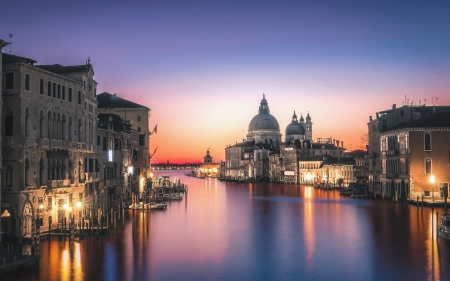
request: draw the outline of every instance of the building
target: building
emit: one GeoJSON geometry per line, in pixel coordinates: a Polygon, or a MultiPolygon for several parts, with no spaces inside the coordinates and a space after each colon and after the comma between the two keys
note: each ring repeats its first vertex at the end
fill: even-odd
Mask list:
{"type": "Polygon", "coordinates": [[[423,197],[433,200],[437,198],[441,200],[448,191],[448,184],[450,180],[450,107],[446,106],[422,106],[413,109],[419,115],[413,120],[396,125],[380,132],[380,154],[381,166],[380,177],[381,189],[377,192],[392,198],[405,200],[411,198],[423,197]]]}
{"type": "MultiPolygon", "coordinates": [[[[1,39],[0,40],[0,93],[0,116],[2,116],[2,92],[3,88],[2,79],[3,76],[2,71],[2,49],[9,44],[1,39]]],[[[0,243],[2,243],[2,233],[3,223],[4,221],[6,225],[5,227],[9,226],[10,224],[10,214],[6,209],[6,213],[0,212],[0,243]]],[[[3,170],[2,161],[2,153],[0,149],[0,184],[1,184],[2,180],[2,175],[1,171],[3,170]]],[[[2,140],[3,136],[3,127],[1,122],[0,124],[0,141],[2,140]]],[[[1,185],[0,186],[0,205],[2,201],[2,189],[3,185],[1,185]]],[[[0,206],[0,211],[2,211],[1,208],[0,206]]]]}
{"type": "Polygon", "coordinates": [[[320,138],[314,143],[312,133],[313,131],[311,117],[308,111],[305,121],[302,114],[299,121],[294,110],[291,122],[286,128],[285,140],[281,142],[281,135],[279,125],[277,119],[271,115],[267,101],[264,94],[260,104],[258,114],[251,119],[248,129],[247,139],[242,142],[232,145],[228,145],[225,149],[225,162],[223,166],[221,174],[224,179],[244,181],[267,181],[299,184],[302,178],[299,161],[316,156],[320,156],[345,157],[344,153],[343,142],[329,138],[320,138]]]}
{"type": "Polygon", "coordinates": [[[131,128],[137,131],[139,135],[138,162],[139,167],[138,171],[139,175],[139,192],[141,193],[145,191],[144,186],[145,188],[150,181],[151,175],[150,162],[149,143],[152,133],[149,129],[149,121],[151,114],[151,110],[147,107],[133,102],[120,97],[115,94],[105,92],[97,95],[98,107],[99,113],[113,113],[118,115],[125,120],[129,120],[132,127],[131,128]]]}
{"type": "Polygon", "coordinates": [[[33,219],[41,218],[45,226],[62,222],[72,218],[81,212],[83,216],[89,216],[88,205],[76,205],[76,202],[91,202],[95,199],[89,198],[96,192],[89,192],[98,186],[98,174],[89,165],[97,160],[95,136],[95,129],[97,125],[97,112],[96,90],[97,84],[94,79],[94,70],[88,59],[85,64],[72,66],[52,65],[37,65],[33,59],[2,53],[2,62],[3,132],[2,159],[3,168],[2,187],[2,212],[9,212],[9,219],[2,220],[3,238],[26,238],[31,236],[33,219]]]}
{"type": "Polygon", "coordinates": [[[368,127],[369,133],[369,186],[377,195],[391,197],[398,199],[415,198],[423,195],[431,199],[437,196],[441,196],[440,187],[444,188],[449,180],[447,171],[449,163],[448,131],[450,126],[447,116],[450,106],[428,106],[424,105],[416,106],[409,105],[398,108],[394,104],[391,109],[376,113],[376,118],[369,117],[368,127]],[[437,182],[432,184],[433,178],[437,182]]]}
{"type": "Polygon", "coordinates": [[[215,178],[219,176],[220,170],[219,172],[220,167],[220,163],[215,163],[213,162],[213,158],[210,154],[209,148],[205,157],[203,157],[204,159],[203,164],[199,167],[198,177],[211,177],[215,178]]]}

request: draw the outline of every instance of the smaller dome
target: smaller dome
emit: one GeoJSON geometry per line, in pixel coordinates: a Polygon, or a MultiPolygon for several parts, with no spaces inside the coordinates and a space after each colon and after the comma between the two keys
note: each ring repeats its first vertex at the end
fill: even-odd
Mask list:
{"type": "Polygon", "coordinates": [[[297,117],[294,110],[293,118],[292,116],[292,121],[286,128],[286,140],[290,136],[304,135],[305,133],[303,125],[298,122],[297,117]]]}
{"type": "Polygon", "coordinates": [[[311,121],[311,116],[310,118],[309,111],[306,118],[306,121],[311,121]]]}
{"type": "Polygon", "coordinates": [[[304,119],[302,114],[301,113],[300,122],[303,123],[304,121],[304,119]]]}

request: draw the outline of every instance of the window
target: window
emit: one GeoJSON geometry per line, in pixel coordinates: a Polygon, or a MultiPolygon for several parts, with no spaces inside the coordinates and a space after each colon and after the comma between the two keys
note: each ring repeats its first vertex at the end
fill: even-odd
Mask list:
{"type": "Polygon", "coordinates": [[[51,97],[52,93],[51,95],[52,84],[49,80],[47,84],[48,96],[51,97]]]}
{"type": "Polygon", "coordinates": [[[13,111],[11,107],[7,107],[5,112],[4,133],[5,136],[13,136],[14,129],[13,122],[13,111]]]}
{"type": "Polygon", "coordinates": [[[425,174],[427,175],[431,175],[432,171],[432,162],[430,158],[426,158],[425,161],[425,174]]]}
{"type": "Polygon", "coordinates": [[[140,132],[141,132],[141,127],[137,127],[137,131],[140,132]]]}
{"type": "Polygon", "coordinates": [[[12,72],[8,72],[10,73],[5,73],[5,90],[10,90],[14,89],[14,73],[12,72]]]}
{"type": "Polygon", "coordinates": [[[5,169],[5,185],[8,186],[12,186],[13,184],[13,170],[11,166],[9,165],[7,165],[5,169]]]}
{"type": "Polygon", "coordinates": [[[47,204],[47,209],[50,210],[52,209],[52,197],[48,197],[47,199],[48,205],[47,204]]]}
{"type": "Polygon", "coordinates": [[[141,116],[139,114],[137,117],[137,121],[141,121],[141,116]]]}
{"type": "Polygon", "coordinates": [[[429,151],[431,150],[431,135],[428,133],[427,132],[424,136],[424,150],[429,151]]]}
{"type": "Polygon", "coordinates": [[[68,98],[69,102],[72,102],[72,88],[67,89],[69,90],[68,94],[68,98]]]}
{"type": "Polygon", "coordinates": [[[82,101],[81,96],[81,91],[78,91],[78,104],[81,104],[82,101]]]}
{"type": "Polygon", "coordinates": [[[90,173],[94,172],[94,163],[93,165],[94,161],[93,163],[94,160],[93,159],[89,159],[89,171],[90,173]]]}
{"type": "Polygon", "coordinates": [[[61,99],[61,85],[58,84],[57,89],[58,87],[58,95],[57,93],[58,99],[61,99]]]}
{"type": "Polygon", "coordinates": [[[40,91],[39,91],[41,95],[44,95],[44,79],[40,79],[40,91]]]}
{"type": "Polygon", "coordinates": [[[400,112],[400,116],[403,117],[404,117],[404,112],[403,108],[400,112]]]}
{"type": "Polygon", "coordinates": [[[29,74],[25,74],[25,89],[26,91],[30,91],[30,76],[29,74]]]}
{"type": "Polygon", "coordinates": [[[57,94],[56,89],[56,83],[52,83],[53,86],[52,89],[53,96],[55,99],[57,94]]]}
{"type": "Polygon", "coordinates": [[[105,151],[107,148],[107,138],[105,137],[103,137],[103,150],[105,151]]]}

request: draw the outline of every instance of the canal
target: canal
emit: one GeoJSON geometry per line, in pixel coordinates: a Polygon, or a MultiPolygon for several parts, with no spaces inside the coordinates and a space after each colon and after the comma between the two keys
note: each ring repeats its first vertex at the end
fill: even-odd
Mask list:
{"type": "Polygon", "coordinates": [[[4,280],[92,280],[96,281],[147,280],[450,280],[450,243],[436,238],[436,212],[442,213],[442,209],[419,208],[415,206],[404,206],[386,199],[355,199],[341,196],[337,191],[316,190],[311,187],[262,183],[258,184],[220,182],[215,179],[199,179],[185,177],[181,171],[160,171],[158,175],[168,175],[189,185],[189,191],[182,201],[169,202],[167,210],[146,212],[125,210],[125,223],[107,236],[94,236],[75,243],[71,249],[68,241],[54,240],[41,242],[41,262],[39,267],[27,269],[8,276],[4,280]]]}

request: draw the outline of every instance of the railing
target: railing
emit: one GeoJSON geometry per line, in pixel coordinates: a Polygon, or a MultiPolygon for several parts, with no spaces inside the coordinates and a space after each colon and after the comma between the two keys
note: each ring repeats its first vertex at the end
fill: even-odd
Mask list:
{"type": "Polygon", "coordinates": [[[48,186],[51,188],[57,188],[66,187],[70,187],[71,183],[71,180],[69,179],[64,179],[62,180],[54,180],[48,181],[48,186]]]}
{"type": "Polygon", "coordinates": [[[39,141],[39,145],[43,147],[48,147],[49,145],[49,139],[43,138],[42,137],[39,141]]]}
{"type": "Polygon", "coordinates": [[[29,138],[25,138],[24,142],[25,146],[34,146],[36,143],[35,138],[27,137],[29,138]]]}
{"type": "Polygon", "coordinates": [[[14,145],[15,143],[15,138],[11,136],[7,136],[9,137],[3,137],[3,145],[14,145]]]}

